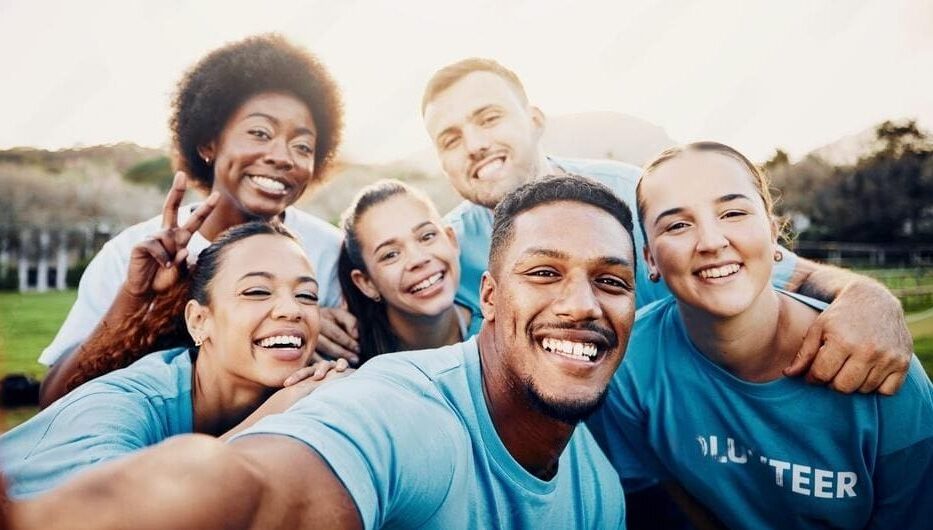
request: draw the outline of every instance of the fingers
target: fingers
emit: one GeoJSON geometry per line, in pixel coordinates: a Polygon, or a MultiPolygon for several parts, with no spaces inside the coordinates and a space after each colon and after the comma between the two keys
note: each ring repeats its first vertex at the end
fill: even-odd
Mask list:
{"type": "Polygon", "coordinates": [[[173,264],[173,257],[166,248],[164,242],[159,238],[157,234],[137,244],[137,248],[141,250],[160,266],[169,267],[173,264]]]}
{"type": "Polygon", "coordinates": [[[822,340],[822,328],[818,323],[814,323],[809,329],[800,348],[792,364],[783,370],[784,375],[790,377],[795,377],[803,374],[809,368],[821,346],[822,340]]]}
{"type": "Polygon", "coordinates": [[[162,226],[163,229],[170,229],[177,226],[178,211],[184,196],[186,189],[186,174],[180,171],[175,173],[172,186],[167,195],[163,205],[162,226]]]}
{"type": "Polygon", "coordinates": [[[185,246],[192,235],[199,229],[218,203],[220,195],[217,191],[210,193],[207,199],[194,210],[191,215],[180,228],[182,228],[177,233],[176,241],[180,247],[185,246]]]}
{"type": "MultiPolygon", "coordinates": [[[[806,380],[812,384],[826,384],[833,380],[840,371],[848,358],[848,354],[843,350],[835,346],[835,344],[827,341],[818,351],[809,368],[806,374],[806,380]]],[[[853,390],[861,384],[862,380],[859,380],[857,384],[853,387],[853,390]]],[[[845,377],[853,377],[853,375],[848,375],[845,377]]]]}
{"type": "Polygon", "coordinates": [[[871,367],[855,357],[851,356],[846,359],[841,367],[830,382],[830,387],[839,392],[849,394],[860,388],[864,383],[871,369],[871,367]]]}
{"type": "MultiPolygon", "coordinates": [[[[349,337],[358,340],[357,318],[347,310],[343,308],[326,308],[321,311],[326,312],[349,337]]],[[[358,347],[353,347],[354,351],[358,351],[358,347]]]]}
{"type": "Polygon", "coordinates": [[[323,321],[322,319],[322,329],[318,339],[316,349],[318,354],[324,358],[335,359],[344,358],[351,364],[355,365],[359,363],[359,359],[356,353],[347,349],[333,341],[325,335],[323,321]]]}
{"type": "Polygon", "coordinates": [[[341,373],[347,370],[350,364],[342,358],[335,361],[325,360],[316,362],[312,365],[297,370],[286,379],[282,385],[286,387],[294,385],[302,381],[319,381],[324,379],[330,371],[341,373]]]}
{"type": "Polygon", "coordinates": [[[860,387],[858,388],[858,392],[866,394],[875,392],[881,385],[885,379],[888,373],[876,366],[871,368],[867,376],[860,387]]]}
{"type": "Polygon", "coordinates": [[[906,372],[893,372],[887,376],[877,390],[879,394],[888,395],[893,395],[900,389],[904,382],[907,374],[906,372]]]}

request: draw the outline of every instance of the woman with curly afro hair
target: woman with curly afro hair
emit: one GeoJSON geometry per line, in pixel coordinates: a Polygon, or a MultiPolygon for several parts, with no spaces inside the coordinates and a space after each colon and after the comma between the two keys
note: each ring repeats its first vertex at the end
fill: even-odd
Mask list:
{"type": "Polygon", "coordinates": [[[154,348],[172,346],[172,337],[143,337],[125,322],[144,318],[185,273],[186,266],[224,230],[248,221],[277,219],[298,235],[317,274],[323,319],[328,322],[327,309],[340,303],[340,289],[335,270],[341,237],[337,228],[292,206],[307,189],[323,181],[334,161],[342,130],[343,109],[339,88],[316,56],[276,34],[248,37],[210,52],[192,67],[178,83],[170,117],[176,175],[161,215],[131,227],[107,242],[87,268],[79,284],[78,297],[60,331],[38,360],[52,367],[42,384],[40,403],[46,406],[82,382],[125,366],[154,348]],[[188,183],[211,195],[203,203],[180,206],[188,183]],[[132,254],[149,252],[154,260],[131,259],[132,254]],[[135,266],[160,262],[163,267],[135,266]]]}

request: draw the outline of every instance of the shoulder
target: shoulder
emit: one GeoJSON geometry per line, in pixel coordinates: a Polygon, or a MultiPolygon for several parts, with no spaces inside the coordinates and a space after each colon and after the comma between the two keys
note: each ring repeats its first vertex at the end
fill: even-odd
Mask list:
{"type": "Polygon", "coordinates": [[[461,229],[465,230],[469,230],[480,223],[487,222],[491,217],[491,212],[489,209],[466,200],[464,200],[445,215],[444,220],[455,228],[459,233],[461,229]]]}
{"type": "Polygon", "coordinates": [[[286,209],[285,221],[285,225],[297,233],[303,239],[306,246],[312,246],[320,242],[322,238],[326,242],[339,245],[342,240],[342,233],[338,228],[318,217],[292,206],[286,209]]]}
{"type": "Polygon", "coordinates": [[[599,181],[608,186],[618,193],[619,188],[629,189],[633,192],[642,170],[636,166],[622,162],[610,160],[582,159],[551,157],[551,161],[569,173],[589,177],[599,181]]]}
{"type": "Polygon", "coordinates": [[[109,373],[88,383],[99,389],[106,389],[120,393],[135,394],[147,398],[170,399],[190,393],[192,365],[188,350],[184,348],[174,348],[148,354],[129,366],[109,373]]]}
{"type": "Polygon", "coordinates": [[[369,374],[374,377],[381,377],[392,381],[401,386],[419,390],[419,392],[428,391],[437,384],[441,378],[452,372],[465,369],[465,349],[472,343],[468,342],[456,344],[435,349],[391,353],[378,356],[368,362],[359,370],[357,374],[369,374]]]}
{"type": "MultiPolygon", "coordinates": [[[[882,454],[889,454],[923,441],[929,443],[933,438],[933,385],[916,356],[913,356],[904,383],[899,391],[892,396],[873,395],[880,405],[882,432],[882,454]]],[[[933,443],[928,447],[933,451],[933,443]]]]}

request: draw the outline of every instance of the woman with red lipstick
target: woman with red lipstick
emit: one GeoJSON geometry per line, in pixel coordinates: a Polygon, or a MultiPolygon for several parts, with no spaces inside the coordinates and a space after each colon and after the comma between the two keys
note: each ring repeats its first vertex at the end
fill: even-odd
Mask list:
{"type": "Polygon", "coordinates": [[[131,319],[123,329],[116,330],[93,348],[99,357],[114,356],[121,347],[132,347],[142,336],[167,335],[179,321],[189,347],[172,348],[147,355],[129,367],[106,374],[82,386],[20,426],[0,437],[3,469],[13,497],[30,496],[49,489],[75,473],[157,443],[176,434],[196,432],[214,436],[231,435],[265,415],[280,412],[311,391],[331,368],[340,373],[348,366],[344,360],[305,367],[316,345],[319,328],[318,285],[310,262],[292,232],[277,224],[253,222],[232,227],[201,253],[198,264],[167,297],[177,298],[184,306],[183,313],[164,313],[176,304],[167,304],[153,310],[155,319],[131,319]]]}
{"type": "Polygon", "coordinates": [[[459,342],[477,333],[483,317],[453,301],[459,284],[459,248],[452,228],[444,225],[433,203],[422,193],[397,180],[384,180],[363,188],[343,215],[344,240],[339,263],[339,277],[350,311],[359,321],[360,351],[362,361],[386,352],[434,348],[459,342]]]}
{"type": "Polygon", "coordinates": [[[638,211],[647,242],[645,256],[652,280],[665,279],[674,296],[639,311],[624,361],[615,376],[603,408],[592,419],[589,426],[628,485],[650,479],[670,482],[681,499],[696,499],[702,508],[687,502],[691,514],[714,518],[731,528],[921,528],[933,521],[933,504],[926,501],[933,486],[933,386],[914,356],[903,388],[891,398],[875,394],[848,395],[783,375],[804,343],[807,330],[827,304],[773,289],[769,281],[773,262],[783,259],[777,241],[779,231],[766,176],[743,155],[730,147],[712,142],[700,142],[667,150],[646,166],[637,189],[638,211]]]}
{"type": "MultiPolygon", "coordinates": [[[[333,160],[342,129],[342,106],[339,91],[326,69],[313,55],[276,35],[264,35],[233,43],[215,50],[198,62],[180,81],[172,105],[171,127],[178,174],[165,204],[170,213],[130,227],[108,242],[87,268],[79,286],[78,297],[56,338],[44,351],[39,361],[52,367],[42,384],[41,403],[47,405],[65,393],[83,358],[96,356],[85,347],[90,337],[118,324],[128,315],[155,302],[176,276],[173,269],[181,269],[225,229],[255,219],[277,219],[301,237],[306,251],[319,276],[321,306],[330,308],[341,302],[335,267],[341,238],[337,228],[291,206],[307,189],[323,180],[333,160]],[[165,270],[153,280],[153,272],[129,267],[134,247],[145,241],[179,249],[174,260],[160,259],[165,270]],[[201,205],[180,206],[187,183],[212,195],[201,205]]],[[[90,378],[127,365],[117,361],[99,365],[99,371],[79,370],[90,378]]]]}

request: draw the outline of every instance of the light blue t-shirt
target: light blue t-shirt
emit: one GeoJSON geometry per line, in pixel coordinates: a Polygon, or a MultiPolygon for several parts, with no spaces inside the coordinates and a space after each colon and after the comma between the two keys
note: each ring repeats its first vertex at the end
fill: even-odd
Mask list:
{"type": "Polygon", "coordinates": [[[77,388],[26,422],[0,437],[0,465],[8,482],[10,496],[17,498],[28,498],[55,487],[78,472],[157,443],[171,436],[193,432],[193,411],[191,397],[192,364],[186,348],[176,348],[147,355],[128,367],[108,373],[77,388]]]}
{"type": "Polygon", "coordinates": [[[715,364],[694,347],[685,329],[674,298],[653,304],[639,311],[627,353],[612,382],[605,404],[587,423],[627,484],[649,478],[676,481],[730,528],[910,528],[930,528],[933,518],[933,389],[915,356],[903,387],[895,396],[844,394],[794,378],[783,378],[765,383],[747,383],[715,364]]]}
{"type": "MultiPolygon", "coordinates": [[[[636,186],[642,170],[635,166],[616,161],[573,159],[550,157],[550,162],[567,173],[589,177],[607,186],[630,207],[633,218],[636,264],[636,303],[639,308],[671,294],[663,281],[656,283],[650,281],[643,255],[644,238],[637,218],[636,199],[636,186]]],[[[456,301],[473,310],[475,314],[479,313],[479,294],[482,274],[487,269],[494,213],[490,209],[465,200],[445,216],[445,221],[453,227],[458,238],[460,246],[461,281],[456,297],[456,301]]],[[[797,256],[785,249],[783,253],[784,259],[773,266],[772,283],[776,288],[784,288],[790,279],[796,265],[797,256]]]]}
{"type": "Polygon", "coordinates": [[[624,526],[624,501],[618,476],[581,423],[561,455],[556,476],[546,482],[530,474],[511,456],[498,436],[485,400],[476,339],[439,349],[387,354],[374,358],[350,377],[326,384],[282,414],[266,417],[240,436],[271,434],[290,436],[312,447],[329,465],[353,498],[366,528],[575,528],[620,528],[624,526]]]}

